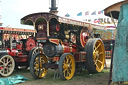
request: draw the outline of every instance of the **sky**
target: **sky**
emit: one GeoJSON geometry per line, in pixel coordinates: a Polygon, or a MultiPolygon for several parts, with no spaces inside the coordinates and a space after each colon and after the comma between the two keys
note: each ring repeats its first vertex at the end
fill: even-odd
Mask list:
{"type": "MultiPolygon", "coordinates": [[[[22,25],[21,26],[20,19],[23,17],[29,14],[40,12],[49,12],[50,9],[49,8],[51,5],[50,1],[52,0],[0,0],[1,1],[0,4],[0,10],[1,18],[0,22],[4,23],[3,24],[2,27],[7,27],[18,28],[22,28],[29,29],[33,27],[22,25]]],[[[64,16],[68,13],[68,15],[69,13],[71,18],[80,18],[77,14],[80,12],[81,12],[85,13],[83,12],[89,11],[89,13],[92,13],[94,11],[98,11],[103,10],[107,7],[113,4],[124,0],[57,0],[57,4],[58,10],[57,8],[58,12],[59,10],[58,15],[63,17],[64,16]]],[[[88,18],[90,16],[82,16],[81,18],[88,18]]],[[[98,16],[94,16],[92,17],[96,17],[98,16]]],[[[102,16],[104,16],[103,14],[102,16]]]]}

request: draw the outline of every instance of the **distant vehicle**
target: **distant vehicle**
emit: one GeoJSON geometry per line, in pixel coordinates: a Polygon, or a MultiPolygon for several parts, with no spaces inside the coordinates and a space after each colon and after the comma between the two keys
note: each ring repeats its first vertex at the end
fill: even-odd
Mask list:
{"type": "Polygon", "coordinates": [[[32,36],[34,34],[34,30],[22,29],[12,28],[0,27],[0,75],[4,76],[8,76],[15,70],[13,69],[18,69],[18,66],[24,66],[28,67],[29,66],[29,62],[34,51],[35,50],[36,52],[36,42],[32,36]]]}

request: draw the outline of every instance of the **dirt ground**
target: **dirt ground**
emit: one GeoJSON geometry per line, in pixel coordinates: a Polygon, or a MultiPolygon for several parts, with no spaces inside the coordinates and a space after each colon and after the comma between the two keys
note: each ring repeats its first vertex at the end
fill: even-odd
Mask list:
{"type": "Polygon", "coordinates": [[[30,71],[28,70],[24,70],[16,71],[10,76],[18,75],[22,75],[30,80],[25,81],[27,82],[16,84],[17,85],[108,85],[109,75],[109,67],[110,63],[107,61],[108,62],[107,65],[108,69],[104,69],[103,72],[95,74],[89,74],[87,70],[82,70],[82,72],[78,74],[77,74],[70,80],[68,80],[64,81],[59,78],[53,79],[54,74],[55,70],[52,69],[48,70],[48,72],[45,78],[41,79],[37,79],[35,80],[30,73],[30,71]]]}

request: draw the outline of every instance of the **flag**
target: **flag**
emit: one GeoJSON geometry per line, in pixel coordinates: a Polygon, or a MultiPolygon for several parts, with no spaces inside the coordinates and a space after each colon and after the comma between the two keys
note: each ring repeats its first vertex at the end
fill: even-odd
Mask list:
{"type": "Polygon", "coordinates": [[[82,16],[82,12],[81,12],[76,15],[78,16],[82,16]]]}
{"type": "Polygon", "coordinates": [[[103,14],[104,11],[102,10],[97,12],[99,13],[97,14],[103,14]]]}
{"type": "Polygon", "coordinates": [[[89,11],[87,11],[86,13],[85,11],[85,16],[88,15],[89,15],[89,11]]]}
{"type": "Polygon", "coordinates": [[[66,17],[70,17],[70,15],[68,13],[64,16],[66,17]]]}
{"type": "Polygon", "coordinates": [[[96,15],[96,11],[95,11],[90,15],[96,15]]]}

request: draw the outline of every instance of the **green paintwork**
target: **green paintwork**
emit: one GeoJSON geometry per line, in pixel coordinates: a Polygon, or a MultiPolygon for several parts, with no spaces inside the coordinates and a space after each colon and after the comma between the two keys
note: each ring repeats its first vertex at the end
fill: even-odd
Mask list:
{"type": "Polygon", "coordinates": [[[124,4],[121,6],[118,22],[119,20],[117,28],[116,37],[114,52],[113,57],[113,67],[112,80],[113,82],[122,81],[128,81],[128,3],[124,4]]]}

